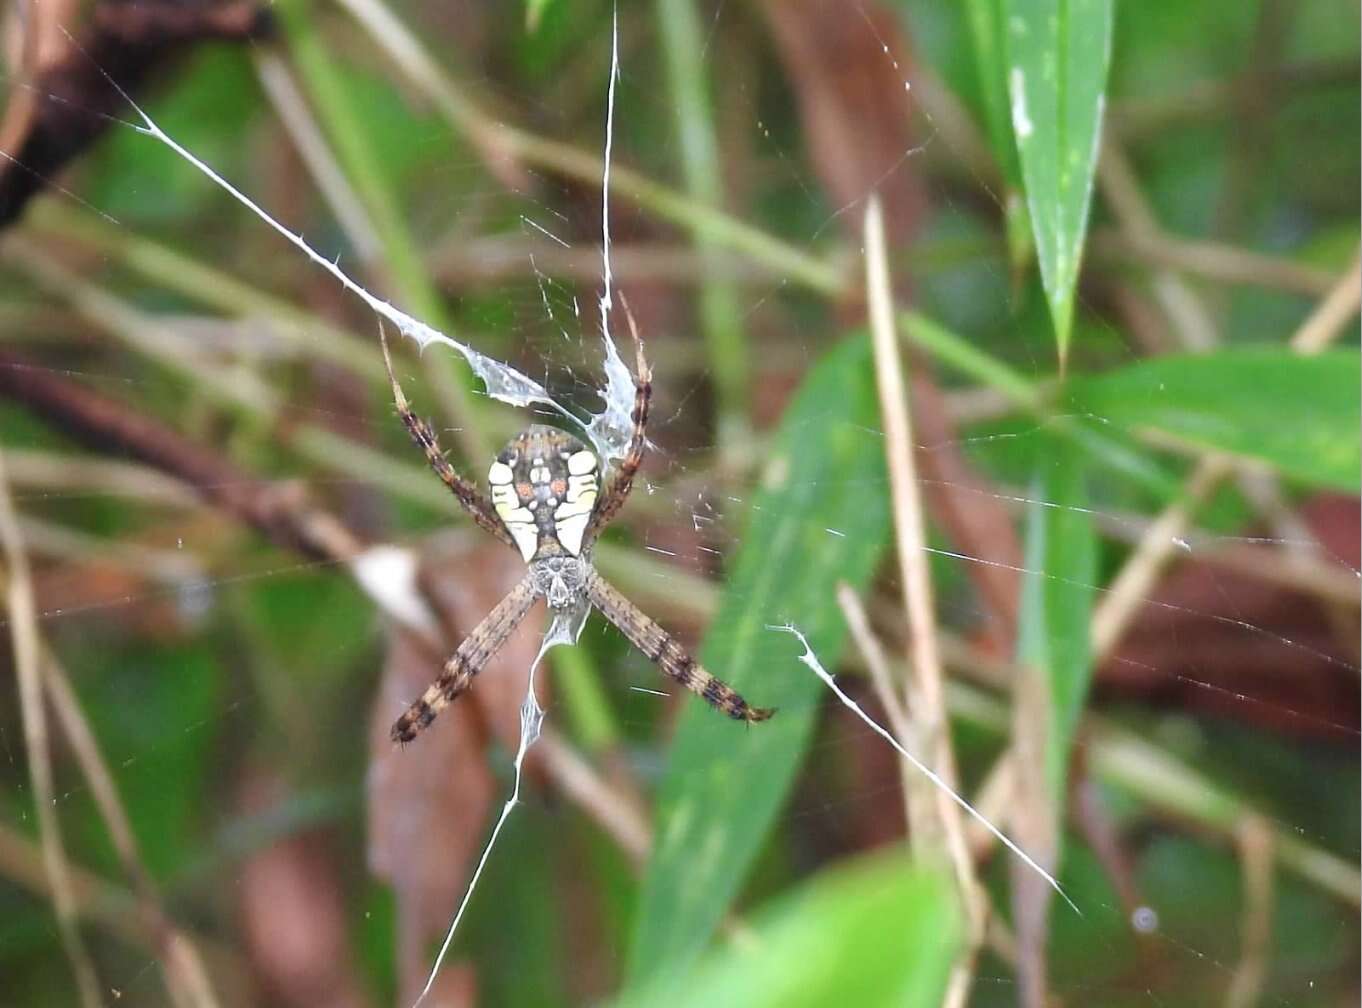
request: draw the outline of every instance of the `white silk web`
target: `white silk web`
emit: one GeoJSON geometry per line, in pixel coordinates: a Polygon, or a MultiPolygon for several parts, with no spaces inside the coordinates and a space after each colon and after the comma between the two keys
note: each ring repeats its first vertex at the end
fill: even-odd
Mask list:
{"type": "MultiPolygon", "coordinates": [[[[474,348],[477,339],[464,340],[437,330],[363,287],[333,258],[329,258],[300,234],[280,224],[269,212],[195,153],[196,144],[183,144],[129,99],[137,121],[121,123],[170,151],[237,201],[383,320],[395,326],[422,351],[434,344],[455,351],[465,360],[490,397],[520,408],[542,407],[584,429],[603,460],[621,459],[628,443],[634,382],[611,337],[616,281],[628,287],[627,273],[646,257],[636,249],[612,248],[610,207],[611,167],[615,158],[617,89],[630,99],[630,74],[621,83],[619,26],[612,17],[601,188],[601,284],[593,325],[582,326],[583,311],[576,309],[576,294],[553,278],[577,249],[558,234],[560,227],[543,214],[539,224],[534,215],[555,212],[548,198],[540,208],[533,193],[516,193],[525,230],[544,235],[546,241],[529,253],[535,285],[526,284],[520,308],[565,338],[547,353],[575,354],[592,339],[572,329],[598,328],[603,347],[600,379],[581,383],[599,392],[603,405],[595,416],[568,406],[547,377],[541,381],[474,348]]],[[[1112,775],[1146,799],[1162,786],[1170,797],[1162,809],[1163,821],[1196,823],[1194,829],[1214,838],[1206,846],[1233,849],[1243,844],[1245,872],[1260,871],[1263,856],[1279,877],[1283,900],[1300,902],[1324,894],[1338,906],[1350,906],[1356,879],[1355,850],[1330,850],[1331,838],[1314,814],[1298,808],[1265,805],[1269,813],[1238,797],[1216,806],[1207,796],[1219,801],[1224,797],[1207,781],[1225,754],[1216,752],[1216,730],[1185,717],[1150,718],[1147,733],[1104,731],[1076,742],[1082,758],[1091,764],[1094,774],[1112,775]],[[1244,820],[1217,822],[1200,815],[1208,803],[1244,820]],[[1254,837],[1267,836],[1268,855],[1254,854],[1254,837]]],[[[700,599],[690,610],[697,622],[713,609],[713,594],[685,572],[686,565],[705,575],[722,574],[722,562],[731,550],[740,517],[753,503],[728,487],[692,479],[685,456],[668,459],[673,479],[666,495],[660,494],[645,502],[645,516],[635,523],[644,541],[630,553],[640,558],[636,574],[641,584],[652,583],[655,595],[671,593],[700,599]],[[674,535],[667,525],[688,526],[695,534],[693,541],[674,535]]],[[[470,920],[469,908],[484,903],[493,848],[507,831],[502,830],[513,809],[526,803],[521,774],[527,754],[540,737],[545,712],[533,690],[540,661],[549,647],[577,640],[585,612],[568,621],[555,620],[547,631],[530,675],[530,687],[521,705],[520,742],[514,758],[514,782],[451,921],[427,982],[428,993],[459,930],[476,925],[476,912],[470,920]],[[473,900],[478,884],[483,886],[483,899],[473,900]]],[[[735,121],[749,127],[761,173],[782,175],[807,198],[783,225],[789,234],[801,235],[809,245],[832,242],[832,226],[855,201],[828,216],[790,141],[768,130],[769,117],[762,104],[769,96],[735,92],[735,121]]],[[[1246,649],[1276,647],[1300,659],[1321,663],[1346,673],[1356,673],[1355,663],[1328,652],[1306,633],[1267,625],[1254,613],[1204,612],[1200,600],[1189,604],[1154,595],[1147,587],[1141,605],[1171,618],[1201,616],[1214,625],[1226,647],[1246,649]]],[[[827,331],[800,333],[802,304],[793,309],[778,303],[793,274],[763,263],[736,262],[730,278],[740,282],[745,316],[769,338],[769,333],[798,334],[781,343],[782,350],[797,349],[805,362],[816,360],[830,345],[827,331]]],[[[1135,912],[1132,926],[1178,958],[1198,962],[1220,979],[1251,984],[1251,948],[1244,953],[1244,962],[1236,963],[1233,946],[1221,946],[1219,937],[1165,912],[1141,905],[1135,912]]],[[[212,600],[237,582],[289,575],[299,568],[276,566],[265,572],[207,568],[187,556],[169,550],[138,555],[152,579],[166,586],[164,594],[197,611],[210,609],[212,600]]],[[[357,557],[350,567],[367,594],[396,619],[415,626],[428,625],[428,616],[415,600],[416,557],[410,550],[376,546],[357,557]]],[[[1199,680],[1194,673],[1132,664],[1128,666],[1213,695],[1224,710],[1241,711],[1257,709],[1333,736],[1357,737],[1351,726],[1294,709],[1289,701],[1255,697],[1231,681],[1230,685],[1199,680]]],[[[996,492],[955,484],[957,493],[984,495],[1016,513],[1030,507],[1083,514],[1102,527],[1102,534],[1119,543],[1133,543],[1150,531],[1150,523],[1131,508],[1104,500],[1082,508],[1037,498],[1035,493],[1009,489],[996,492]]],[[[1270,527],[1267,534],[1257,536],[1220,534],[1193,525],[1173,532],[1167,539],[1179,554],[1193,560],[1231,555],[1240,546],[1272,546],[1299,558],[1320,547],[1310,535],[1296,535],[1284,524],[1270,527]]],[[[905,149],[894,171],[901,170],[909,155],[956,157],[985,194],[1002,204],[1004,192],[986,171],[977,171],[967,136],[964,141],[935,104],[937,118],[928,115],[933,143],[905,149]]],[[[871,718],[848,675],[835,678],[806,644],[802,661],[852,714],[905,758],[913,762],[913,746],[871,718]]],[[[828,831],[836,831],[841,813],[870,805],[883,806],[890,798],[883,786],[848,787],[833,803],[798,795],[791,815],[796,819],[820,817],[829,821],[828,831]]],[[[998,810],[972,789],[973,804],[952,790],[949,794],[995,839],[1066,899],[1070,896],[1055,878],[1008,838],[1012,826],[1000,829],[988,815],[998,810]]],[[[112,614],[153,597],[145,589],[93,604],[70,588],[39,615],[41,620],[55,624],[64,616],[98,616],[102,607],[112,614]]],[[[1090,928],[1095,949],[1110,951],[1115,945],[1103,930],[1105,921],[1130,919],[1117,895],[1104,901],[1078,895],[1085,930],[1090,928]]],[[[1355,592],[1358,573],[1346,556],[1329,577],[1298,578],[1343,612],[1349,612],[1348,591],[1355,592]]],[[[1044,423],[1031,428],[1019,426],[1002,433],[967,435],[944,445],[976,458],[997,447],[1043,433],[1044,423]]],[[[997,557],[972,554],[937,544],[922,549],[954,572],[967,565],[1027,574],[1027,566],[997,557]]],[[[682,415],[692,404],[690,389],[701,386],[694,369],[680,368],[670,374],[658,368],[669,388],[662,402],[679,403],[673,416],[661,415],[661,424],[682,415]]],[[[1290,978],[1261,997],[1264,1003],[1309,1006],[1312,976],[1290,978]]],[[[74,544],[49,526],[31,522],[26,531],[33,549],[67,550],[95,546],[88,540],[74,544]]],[[[926,243],[928,259],[936,248],[947,261],[961,247],[981,242],[976,232],[943,230],[926,243]]],[[[952,392],[948,406],[962,416],[987,416],[998,407],[985,396],[952,392]]],[[[720,4],[703,51],[715,61],[723,56],[725,5],[720,4]]],[[[998,707],[964,700],[965,720],[985,724],[998,722],[998,707]]],[[[1021,134],[1035,128],[1036,110],[1014,104],[1004,108],[1021,134]]],[[[639,685],[628,686],[630,695],[660,695],[651,669],[638,665],[639,685]]],[[[873,34],[886,59],[899,71],[887,44],[858,4],[855,17],[848,17],[873,34]]],[[[34,480],[37,470],[29,460],[18,456],[10,467],[15,481],[34,480]]],[[[980,972],[979,985],[995,984],[1005,996],[1016,993],[1008,976],[989,976],[990,968],[980,972]]],[[[929,102],[935,83],[928,77],[914,77],[912,92],[929,102]]],[[[999,287],[1007,287],[1007,264],[999,259],[984,267],[994,273],[999,287]]],[[[118,227],[123,226],[73,190],[67,195],[118,227]]],[[[230,698],[224,718],[243,718],[240,694],[230,698]]],[[[1167,275],[1156,274],[1155,297],[1164,299],[1169,289],[1167,275]]],[[[22,761],[11,741],[2,740],[11,767],[22,761]]],[[[18,496],[20,510],[36,511],[39,498],[18,496]]],[[[1035,353],[1034,368],[1041,381],[1047,372],[1042,351],[1035,353]]],[[[1015,291],[1003,299],[1021,314],[1023,296],[1015,291]]],[[[922,479],[923,488],[951,487],[950,480],[922,479]]],[[[825,528],[825,535],[843,538],[856,534],[850,529],[825,528]]],[[[771,675],[802,674],[800,667],[772,667],[771,675]]],[[[153,771],[134,762],[124,769],[133,777],[153,771]]],[[[1247,890],[1245,899],[1270,906],[1261,892],[1247,890]]],[[[1312,920],[1335,920],[1337,934],[1345,933],[1347,927],[1320,911],[1312,920]]],[[[1149,1005],[1167,1002],[1152,989],[1144,996],[1149,1005]]],[[[621,118],[622,143],[628,145],[629,115],[621,118]]],[[[804,639],[796,626],[774,626],[776,630],[804,639]]],[[[203,727],[201,721],[176,726],[187,734],[203,727]]],[[[79,490],[48,489],[43,494],[76,496],[79,490]]],[[[59,803],[82,795],[77,787],[55,799],[59,803]]],[[[1297,576],[1292,565],[1284,562],[1277,575],[1297,576]]],[[[942,609],[961,605],[959,597],[946,596],[942,609]]],[[[1229,598],[1232,575],[1224,575],[1220,586],[1229,598]]],[[[950,190],[935,196],[959,202],[958,192],[950,190]]],[[[1022,345],[1015,356],[1023,360],[1032,349],[1022,345]]],[[[1295,758],[1290,746],[1282,746],[1283,759],[1295,758]]],[[[929,768],[925,772],[938,788],[942,784],[929,768]]],[[[1126,255],[1103,245],[1103,255],[1126,255]]],[[[1205,879],[1197,879],[1188,885],[1212,887],[1205,879]]],[[[1309,276],[1291,281],[1309,288],[1309,276]]],[[[1079,417],[1107,425],[1106,417],[1079,417]]],[[[815,744],[826,746],[839,744],[830,737],[815,744]]],[[[1075,986],[1073,995],[1082,999],[1087,993],[1075,986]]],[[[878,438],[880,431],[863,431],[864,436],[878,438]]],[[[855,259],[855,250],[848,247],[846,261],[855,259]]],[[[948,287],[953,281],[949,277],[935,286],[948,287]]],[[[590,304],[589,296],[582,295],[583,308],[590,304]]],[[[97,382],[109,376],[86,375],[97,382]]],[[[699,272],[715,270],[709,262],[699,272]]],[[[1251,793],[1252,784],[1246,782],[1243,791],[1251,793]]],[[[962,271],[979,267],[966,263],[962,271]]],[[[1091,585],[1101,595],[1103,585],[1091,585]]],[[[1066,869],[1065,888],[1071,884],[1066,869]]],[[[719,257],[721,269],[729,263],[719,257]]]]}

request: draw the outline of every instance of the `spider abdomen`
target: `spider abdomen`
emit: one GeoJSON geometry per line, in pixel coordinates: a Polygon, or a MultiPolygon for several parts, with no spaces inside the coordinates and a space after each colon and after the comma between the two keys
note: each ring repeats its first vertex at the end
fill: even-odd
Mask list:
{"type": "Polygon", "coordinates": [[[532,425],[510,442],[497,457],[488,474],[494,508],[528,564],[538,558],[566,554],[576,557],[582,554],[586,532],[599,495],[598,459],[580,440],[563,431],[543,425],[532,425]]]}

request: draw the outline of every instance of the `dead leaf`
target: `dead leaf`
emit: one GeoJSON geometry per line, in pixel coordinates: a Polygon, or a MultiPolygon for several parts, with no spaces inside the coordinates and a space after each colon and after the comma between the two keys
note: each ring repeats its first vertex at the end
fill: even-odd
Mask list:
{"type": "MultiPolygon", "coordinates": [[[[443,658],[407,634],[394,634],[374,706],[370,729],[369,814],[369,864],[373,873],[391,884],[396,899],[398,960],[403,1000],[409,1003],[423,987],[431,965],[430,944],[444,934],[464,894],[471,872],[487,837],[491,819],[505,797],[507,783],[494,775],[487,745],[490,736],[512,754],[519,741],[519,709],[525,693],[530,666],[539,652],[544,618],[537,607],[475,681],[471,690],[448,708],[411,744],[398,748],[388,738],[392,722],[439,674],[443,658]]],[[[447,655],[525,573],[517,554],[494,542],[467,549],[446,539],[427,548],[422,577],[451,631],[444,645],[447,655]]],[[[471,1004],[472,984],[443,979],[470,1001],[441,1000],[441,1004],[471,1004]]],[[[538,678],[541,703],[547,706],[544,676],[538,678]]]]}
{"type": "MultiPolygon", "coordinates": [[[[357,1008],[367,1002],[352,970],[353,950],[349,944],[346,899],[337,866],[321,835],[314,832],[285,836],[255,851],[243,865],[234,892],[245,947],[263,988],[269,993],[271,1003],[304,1006],[326,1005],[338,1008],[357,1008]]],[[[246,772],[239,788],[238,803],[245,815],[261,812],[287,798],[288,788],[268,771],[258,768],[246,772]]]]}

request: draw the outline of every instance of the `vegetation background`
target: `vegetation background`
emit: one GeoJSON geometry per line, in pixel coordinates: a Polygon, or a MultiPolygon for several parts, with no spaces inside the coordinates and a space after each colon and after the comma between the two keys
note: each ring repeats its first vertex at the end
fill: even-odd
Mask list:
{"type": "MultiPolygon", "coordinates": [[[[165,130],[385,299],[596,408],[602,162],[615,21],[619,52],[610,209],[614,278],[645,336],[657,390],[647,482],[599,548],[598,567],[776,719],[744,728],[679,695],[603,624],[550,655],[540,684],[548,725],[427,1005],[1354,1005],[1359,1001],[1358,482],[1359,25],[1357,4],[1333,0],[1151,4],[1090,0],[702,2],[308,3],[34,2],[10,8],[0,183],[0,501],[5,639],[0,730],[0,1003],[372,1005],[413,1003],[507,793],[535,627],[517,636],[467,697],[410,747],[393,749],[387,725],[518,576],[519,560],[472,528],[402,434],[386,387],[372,315],[249,212],[144,131],[102,72],[122,82],[165,130]],[[853,699],[1059,877],[1070,908],[821,684],[788,624],[853,699]]],[[[461,470],[476,477],[526,415],[485,398],[454,355],[399,345],[398,376],[461,470]]]]}

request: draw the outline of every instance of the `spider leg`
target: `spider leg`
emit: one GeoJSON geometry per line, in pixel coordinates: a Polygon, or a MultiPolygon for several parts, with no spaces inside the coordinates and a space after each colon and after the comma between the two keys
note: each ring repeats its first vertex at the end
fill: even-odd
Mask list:
{"type": "Polygon", "coordinates": [[[471,482],[460,476],[446,458],[431,427],[411,410],[394,373],[384,332],[380,325],[380,340],[384,359],[391,385],[395,405],[403,424],[416,445],[422,449],[431,468],[453,493],[459,503],[476,524],[506,544],[514,546],[514,541],[491,505],[471,482]]]}
{"type": "Polygon", "coordinates": [[[446,661],[440,675],[394,724],[390,732],[393,742],[408,743],[430,724],[439,713],[469,687],[473,678],[497,652],[524,618],[537,598],[532,579],[528,574],[475,628],[446,661]]]}
{"type": "Polygon", "coordinates": [[[628,317],[636,353],[635,400],[632,416],[633,429],[629,449],[594,512],[585,537],[592,540],[606,527],[623,506],[631,491],[634,478],[646,455],[646,430],[651,398],[651,369],[644,355],[643,344],[631,313],[628,317]]]}
{"type": "Polygon", "coordinates": [[[753,707],[739,694],[705,669],[677,643],[671,635],[592,569],[586,581],[586,589],[590,602],[646,656],[658,665],[662,672],[699,696],[716,709],[734,719],[753,723],[767,720],[775,713],[775,709],[753,707]]]}

